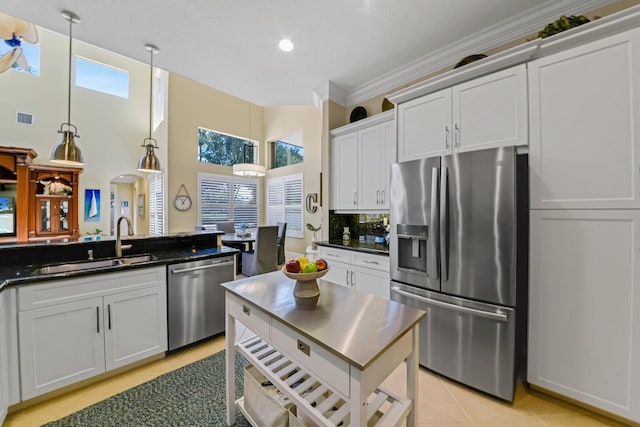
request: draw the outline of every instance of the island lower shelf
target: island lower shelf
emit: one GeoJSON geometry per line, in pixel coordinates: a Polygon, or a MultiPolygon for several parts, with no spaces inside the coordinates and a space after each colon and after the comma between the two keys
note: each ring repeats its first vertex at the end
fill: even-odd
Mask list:
{"type": "MultiPolygon", "coordinates": [[[[350,425],[350,412],[349,397],[341,394],[326,384],[295,361],[260,337],[254,337],[236,345],[236,347],[252,365],[271,381],[273,385],[288,397],[297,408],[313,420],[317,424],[325,426],[350,425]]],[[[367,425],[379,427],[395,426],[401,423],[411,409],[411,401],[381,388],[377,388],[367,399],[367,406],[366,417],[368,421],[367,425]]],[[[237,403],[243,405],[242,397],[237,403]]]]}

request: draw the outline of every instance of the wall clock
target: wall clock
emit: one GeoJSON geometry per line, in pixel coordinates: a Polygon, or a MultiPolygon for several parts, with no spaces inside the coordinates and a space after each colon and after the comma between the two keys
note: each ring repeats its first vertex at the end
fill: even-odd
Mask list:
{"type": "Polygon", "coordinates": [[[182,184],[179,189],[174,200],[174,206],[177,210],[182,211],[187,211],[192,206],[192,202],[191,198],[188,193],[185,186],[182,184]],[[184,190],[184,194],[181,193],[182,190],[184,190]]]}

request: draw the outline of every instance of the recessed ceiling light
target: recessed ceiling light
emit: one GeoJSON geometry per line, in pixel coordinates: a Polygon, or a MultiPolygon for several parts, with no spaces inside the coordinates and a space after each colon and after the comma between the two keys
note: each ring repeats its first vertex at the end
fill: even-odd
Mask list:
{"type": "Polygon", "coordinates": [[[282,51],[287,52],[289,52],[293,50],[294,46],[292,42],[288,39],[282,39],[279,43],[279,47],[282,51]]]}

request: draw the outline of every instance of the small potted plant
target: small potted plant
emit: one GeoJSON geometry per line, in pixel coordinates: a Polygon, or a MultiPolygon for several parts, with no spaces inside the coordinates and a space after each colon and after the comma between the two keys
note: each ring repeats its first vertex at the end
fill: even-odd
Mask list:
{"type": "Polygon", "coordinates": [[[306,224],[307,229],[313,232],[312,245],[312,249],[317,249],[317,238],[316,234],[322,227],[321,225],[317,227],[316,227],[309,223],[306,224]]]}
{"type": "Polygon", "coordinates": [[[100,236],[104,236],[103,232],[104,231],[98,228],[96,228],[93,230],[85,233],[88,235],[90,240],[100,240],[100,236]]]}

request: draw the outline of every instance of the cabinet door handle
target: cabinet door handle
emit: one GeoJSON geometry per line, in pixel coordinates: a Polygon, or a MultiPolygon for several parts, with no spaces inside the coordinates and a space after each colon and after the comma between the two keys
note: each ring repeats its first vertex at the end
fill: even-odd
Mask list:
{"type": "Polygon", "coordinates": [[[100,333],[100,328],[99,311],[99,307],[96,307],[96,311],[97,329],[97,333],[100,333]]]}
{"type": "Polygon", "coordinates": [[[459,145],[459,134],[460,130],[457,123],[454,126],[454,146],[457,148],[459,145]]]}
{"type": "Polygon", "coordinates": [[[350,272],[351,278],[351,286],[354,287],[355,285],[355,283],[353,279],[354,272],[352,271],[350,272]]]}
{"type": "Polygon", "coordinates": [[[339,258],[341,257],[339,255],[327,252],[326,255],[329,256],[339,258]]]}
{"type": "Polygon", "coordinates": [[[345,271],[346,282],[347,286],[350,286],[349,281],[349,271],[347,271],[349,270],[345,271]]]}
{"type": "Polygon", "coordinates": [[[449,137],[450,131],[448,126],[445,126],[445,149],[448,149],[449,147],[449,137]]]}
{"type": "Polygon", "coordinates": [[[376,203],[379,204],[380,204],[380,190],[377,190],[376,193],[376,203]]]}
{"type": "Polygon", "coordinates": [[[356,205],[357,203],[357,193],[355,190],[353,193],[353,204],[356,205]]]}
{"type": "Polygon", "coordinates": [[[372,264],[379,265],[379,262],[377,261],[372,261],[364,259],[363,262],[368,264],[372,264]]]}
{"type": "Polygon", "coordinates": [[[383,188],[381,191],[381,204],[384,204],[385,202],[385,191],[383,188]]]}
{"type": "Polygon", "coordinates": [[[111,324],[111,312],[110,305],[109,303],[107,307],[108,309],[108,329],[110,330],[112,329],[111,324]]]}

